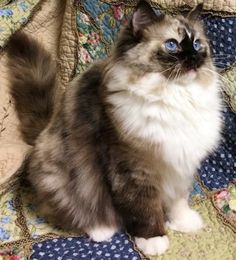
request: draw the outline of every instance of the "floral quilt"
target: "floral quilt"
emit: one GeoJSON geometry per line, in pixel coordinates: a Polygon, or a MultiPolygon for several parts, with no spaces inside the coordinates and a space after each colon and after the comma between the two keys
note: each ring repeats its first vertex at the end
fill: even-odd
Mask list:
{"type": "MultiPolygon", "coordinates": [[[[117,233],[108,241],[104,243],[94,243],[84,233],[78,234],[69,233],[54,226],[47,220],[38,215],[33,204],[33,195],[31,190],[24,186],[19,186],[17,173],[6,183],[0,186],[0,256],[15,259],[49,259],[154,259],[178,260],[187,259],[214,259],[219,260],[224,259],[235,260],[236,236],[236,139],[236,40],[235,34],[236,28],[236,17],[225,12],[214,13],[204,12],[202,17],[212,48],[214,60],[222,80],[222,91],[225,101],[222,117],[225,123],[225,127],[222,133],[222,139],[218,149],[204,161],[198,171],[191,195],[189,199],[192,205],[203,217],[206,224],[205,228],[197,234],[184,234],[168,230],[171,242],[171,247],[163,256],[157,257],[144,256],[136,247],[132,238],[124,232],[117,233]]],[[[76,49],[74,54],[76,67],[75,74],[81,74],[94,60],[106,58],[109,54],[112,45],[121,26],[127,22],[133,10],[136,1],[86,0],[71,1],[70,2],[75,14],[72,27],[77,35],[76,49]]],[[[21,0],[9,2],[15,8],[21,10],[20,3],[28,4],[28,9],[24,12],[27,20],[30,16],[28,11],[37,8],[38,1],[21,0]]],[[[14,10],[10,9],[9,4],[2,9],[5,15],[1,17],[10,24],[12,19],[8,18],[14,15],[14,10]]],[[[7,35],[1,34],[1,22],[0,25],[0,40],[1,46],[5,45],[7,35]]],[[[158,7],[155,0],[155,12],[161,12],[164,8],[158,7]]],[[[17,25],[12,27],[14,32],[18,28],[18,23],[22,17],[18,16],[17,25]]],[[[179,12],[175,8],[172,12],[179,12]]]]}
{"type": "Polygon", "coordinates": [[[2,1],[4,2],[0,1],[0,47],[4,47],[10,35],[19,29],[28,22],[28,21],[30,17],[36,9],[38,4],[41,0],[15,0],[11,1],[7,0],[2,1]]]}

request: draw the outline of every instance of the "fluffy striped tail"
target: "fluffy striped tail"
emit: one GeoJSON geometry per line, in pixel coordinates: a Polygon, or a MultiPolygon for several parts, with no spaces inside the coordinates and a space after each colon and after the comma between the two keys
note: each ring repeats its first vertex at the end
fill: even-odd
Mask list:
{"type": "Polygon", "coordinates": [[[46,127],[52,115],[55,101],[56,81],[56,65],[49,53],[36,41],[23,33],[16,33],[9,41],[7,50],[8,58],[8,64],[10,87],[10,92],[14,100],[15,107],[20,123],[20,128],[24,141],[29,144],[33,145],[40,132],[46,127]]]}

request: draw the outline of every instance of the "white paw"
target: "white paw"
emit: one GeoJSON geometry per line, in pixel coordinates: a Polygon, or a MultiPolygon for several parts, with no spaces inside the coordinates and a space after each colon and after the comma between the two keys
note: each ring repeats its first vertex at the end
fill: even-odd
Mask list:
{"type": "Polygon", "coordinates": [[[86,233],[88,234],[90,238],[96,242],[100,242],[108,240],[113,236],[116,231],[117,233],[117,229],[113,227],[108,227],[102,226],[100,227],[96,227],[90,230],[86,230],[88,231],[86,233]]]}
{"type": "Polygon", "coordinates": [[[153,237],[148,239],[135,237],[135,242],[137,246],[144,254],[151,255],[160,255],[164,253],[169,247],[169,240],[167,236],[156,236],[158,237],[153,237]]]}
{"type": "Polygon", "coordinates": [[[165,224],[170,228],[170,229],[182,232],[186,232],[186,233],[190,232],[195,232],[199,230],[204,227],[203,221],[200,215],[195,211],[189,208],[186,208],[181,212],[174,218],[165,224]]]}

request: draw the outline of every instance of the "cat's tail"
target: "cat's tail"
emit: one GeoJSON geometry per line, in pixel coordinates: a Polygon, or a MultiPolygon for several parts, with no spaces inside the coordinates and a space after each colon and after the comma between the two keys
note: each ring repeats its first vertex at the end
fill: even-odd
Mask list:
{"type": "Polygon", "coordinates": [[[47,125],[53,113],[55,99],[56,83],[56,65],[49,53],[36,41],[25,34],[20,32],[15,34],[10,40],[7,48],[10,91],[14,101],[16,112],[20,121],[20,128],[24,141],[32,146],[40,133],[47,125]]]}

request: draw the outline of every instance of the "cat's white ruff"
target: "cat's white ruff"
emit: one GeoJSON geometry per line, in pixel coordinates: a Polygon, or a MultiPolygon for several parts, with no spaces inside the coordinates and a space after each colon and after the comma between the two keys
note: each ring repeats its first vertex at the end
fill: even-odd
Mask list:
{"type": "MultiPolygon", "coordinates": [[[[163,180],[162,185],[162,191],[165,195],[168,211],[169,221],[168,226],[173,229],[185,232],[194,232],[203,227],[203,222],[199,214],[188,207],[186,194],[184,194],[191,183],[194,174],[202,159],[206,157],[209,152],[213,150],[220,138],[221,118],[220,120],[221,101],[219,95],[218,80],[216,75],[208,75],[212,77],[210,84],[203,85],[198,82],[196,74],[190,73],[177,82],[171,81],[167,81],[161,74],[155,73],[150,73],[145,75],[135,83],[129,83],[132,76],[132,70],[118,65],[113,68],[111,72],[111,80],[108,85],[108,90],[113,91],[119,91],[117,94],[109,96],[108,101],[114,105],[113,113],[126,135],[130,135],[151,144],[156,144],[158,148],[157,161],[157,169],[161,175],[163,180]],[[159,160],[163,162],[158,166],[159,160]],[[173,201],[177,204],[174,208],[173,201]]],[[[169,242],[163,242],[161,237],[147,239],[141,238],[136,239],[137,246],[147,254],[161,254],[168,248],[169,242]]]]}

